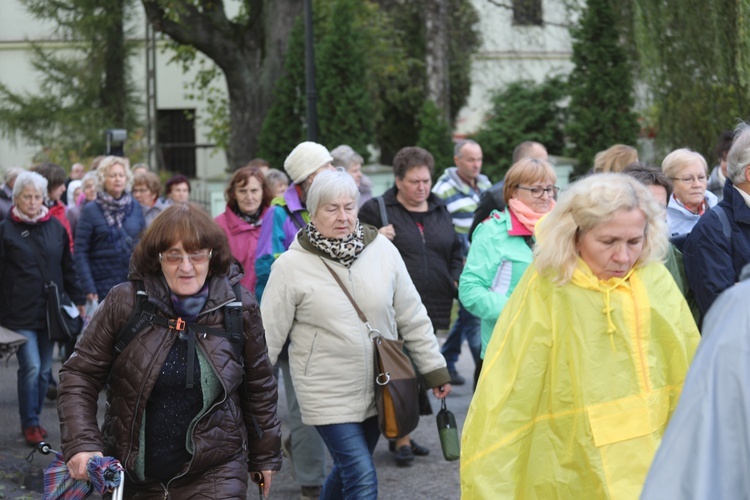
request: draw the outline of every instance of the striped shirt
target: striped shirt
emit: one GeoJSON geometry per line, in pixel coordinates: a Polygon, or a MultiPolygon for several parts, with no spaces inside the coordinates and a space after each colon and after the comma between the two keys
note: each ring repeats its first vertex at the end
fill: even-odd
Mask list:
{"type": "Polygon", "coordinates": [[[460,239],[464,250],[464,256],[468,255],[468,234],[473,220],[473,216],[480,199],[480,194],[490,188],[492,184],[486,176],[481,174],[477,178],[477,190],[473,189],[460,178],[457,172],[457,167],[449,167],[438,179],[432,191],[443,200],[452,216],[454,228],[460,239]]]}

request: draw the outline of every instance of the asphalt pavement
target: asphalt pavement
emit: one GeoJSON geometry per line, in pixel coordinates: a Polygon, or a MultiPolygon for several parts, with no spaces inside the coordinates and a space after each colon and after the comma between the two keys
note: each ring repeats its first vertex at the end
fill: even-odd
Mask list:
{"type": "MultiPolygon", "coordinates": [[[[446,462],[442,455],[436,426],[435,415],[421,417],[420,424],[411,437],[431,451],[427,457],[416,457],[413,466],[406,468],[397,467],[385,440],[381,438],[374,453],[379,485],[379,498],[391,500],[415,500],[419,499],[442,500],[458,499],[460,495],[459,476],[459,462],[446,462]]],[[[50,463],[51,457],[36,453],[29,464],[27,458],[32,449],[25,443],[20,430],[16,390],[17,361],[15,357],[9,360],[0,360],[0,499],[42,499],[43,487],[43,468],[50,463]]],[[[474,366],[468,347],[465,343],[457,366],[460,373],[466,377],[467,383],[462,386],[454,386],[452,394],[448,398],[448,407],[455,415],[460,430],[463,425],[472,394],[471,378],[474,366]]],[[[285,462],[281,470],[274,478],[270,499],[299,500],[299,486],[292,476],[289,465],[285,462]]],[[[46,401],[40,423],[49,433],[47,440],[53,447],[59,446],[60,434],[55,402],[46,401]]],[[[286,407],[282,383],[280,383],[279,414],[283,424],[284,436],[288,431],[285,423],[286,407]]],[[[439,401],[429,394],[434,414],[440,410],[439,401]]],[[[258,499],[257,491],[251,486],[247,499],[258,499]]],[[[100,418],[103,413],[103,398],[100,398],[100,418]]],[[[57,361],[53,367],[56,372],[61,366],[57,361]]],[[[100,498],[96,495],[89,498],[100,498]]]]}

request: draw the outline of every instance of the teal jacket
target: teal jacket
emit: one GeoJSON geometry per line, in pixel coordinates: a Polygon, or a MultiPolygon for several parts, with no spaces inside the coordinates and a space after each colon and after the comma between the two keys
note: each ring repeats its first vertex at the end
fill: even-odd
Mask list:
{"type": "Polygon", "coordinates": [[[522,276],[532,260],[532,250],[527,241],[531,236],[531,232],[517,220],[510,209],[501,212],[493,211],[488,218],[477,227],[472,236],[472,243],[459,283],[459,298],[464,307],[472,314],[481,319],[481,335],[482,339],[481,356],[483,358],[497,319],[522,276]]]}

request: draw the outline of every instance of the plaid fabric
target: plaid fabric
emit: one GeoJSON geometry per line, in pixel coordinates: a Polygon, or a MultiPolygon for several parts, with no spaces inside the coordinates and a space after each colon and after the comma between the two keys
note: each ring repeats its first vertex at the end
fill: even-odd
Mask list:
{"type": "Polygon", "coordinates": [[[121,477],[119,472],[124,470],[119,461],[111,457],[101,457],[95,456],[87,463],[87,472],[89,479],[95,490],[101,494],[110,493],[114,491],[119,486],[121,477]]]}
{"type": "Polygon", "coordinates": [[[123,470],[120,462],[111,457],[92,457],[87,464],[87,473],[91,482],[71,479],[62,456],[59,452],[55,452],[55,459],[44,470],[44,495],[43,500],[54,500],[58,499],[73,500],[81,500],[86,498],[96,491],[100,494],[111,493],[118,487],[121,479],[119,472],[123,470]]]}
{"type": "Polygon", "coordinates": [[[81,500],[86,498],[93,492],[93,488],[90,483],[84,481],[72,479],[68,473],[67,467],[60,453],[55,452],[55,459],[44,470],[44,493],[43,500],[54,500],[58,499],[73,500],[81,500]]]}

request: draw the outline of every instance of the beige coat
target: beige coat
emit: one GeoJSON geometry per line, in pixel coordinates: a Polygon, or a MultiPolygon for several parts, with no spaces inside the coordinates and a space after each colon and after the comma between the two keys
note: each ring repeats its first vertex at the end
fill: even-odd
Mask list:
{"type": "MultiPolygon", "coordinates": [[[[274,263],[262,300],[261,309],[271,361],[275,362],[287,339],[291,341],[289,352],[291,374],[298,398],[303,422],[308,425],[321,425],[363,421],[376,414],[374,394],[374,346],[368,335],[368,329],[360,320],[354,308],[321,260],[325,257],[312,246],[301,231],[288,250],[274,263]]],[[[350,269],[326,257],[327,262],[343,281],[373,327],[379,330],[384,337],[395,339],[400,332],[406,348],[429,388],[449,383],[449,376],[428,316],[399,253],[388,239],[366,226],[366,247],[350,269]]]]}

